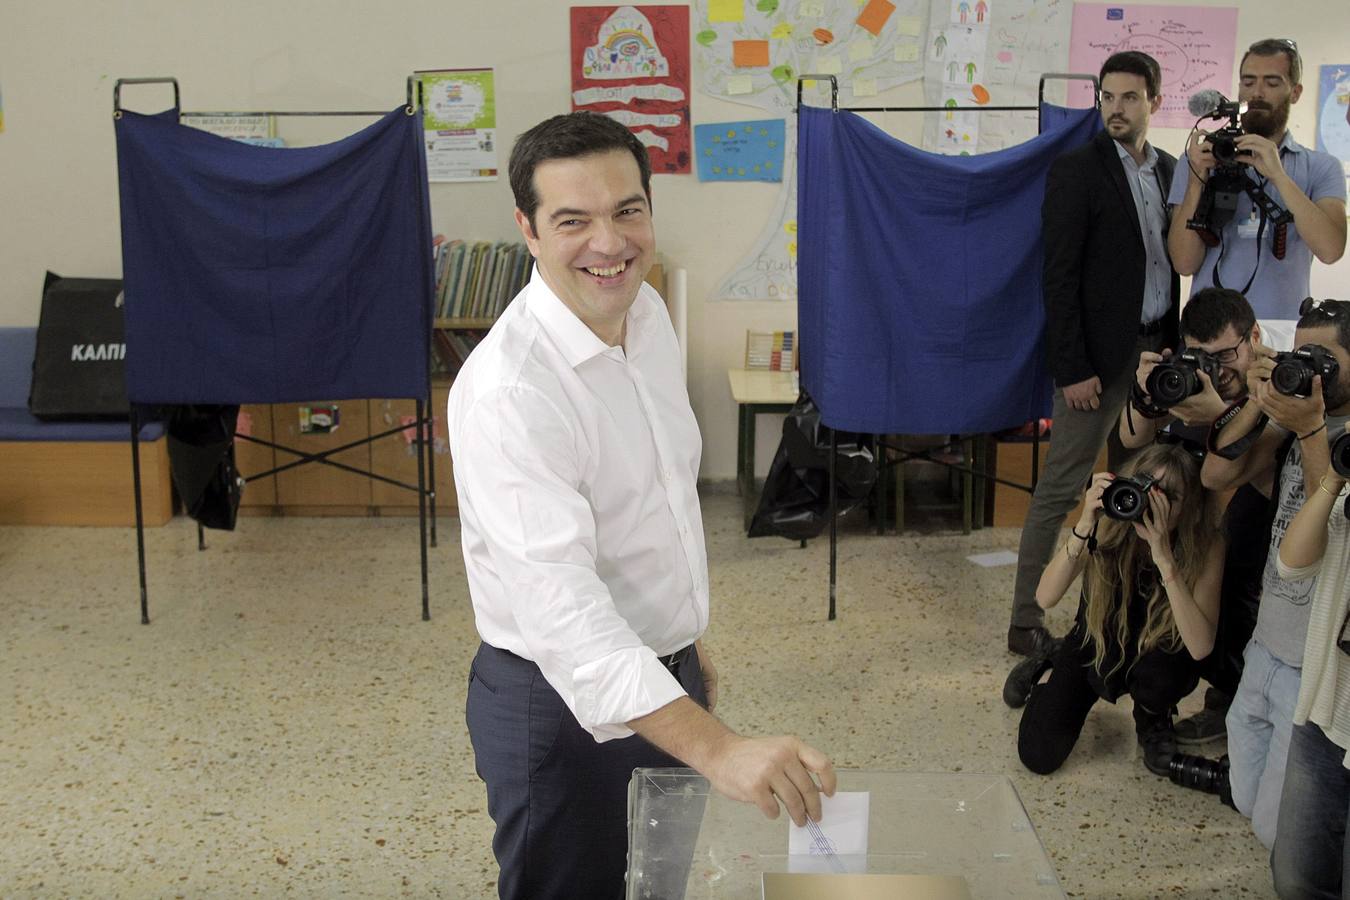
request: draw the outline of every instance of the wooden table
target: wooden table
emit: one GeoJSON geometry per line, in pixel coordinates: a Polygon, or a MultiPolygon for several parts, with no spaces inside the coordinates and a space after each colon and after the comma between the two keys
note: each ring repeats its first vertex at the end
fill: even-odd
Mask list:
{"type": "Polygon", "coordinates": [[[758,414],[785,413],[790,411],[799,394],[797,373],[762,370],[733,369],[727,370],[731,392],[739,411],[737,465],[738,488],[745,504],[747,525],[757,504],[754,475],[756,418],[758,414]]]}

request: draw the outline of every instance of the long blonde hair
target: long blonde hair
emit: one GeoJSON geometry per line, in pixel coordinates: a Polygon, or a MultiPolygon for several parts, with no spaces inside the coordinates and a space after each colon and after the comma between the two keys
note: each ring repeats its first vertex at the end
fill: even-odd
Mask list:
{"type": "MultiPolygon", "coordinates": [[[[1094,644],[1094,666],[1099,672],[1107,652],[1106,634],[1111,634],[1123,652],[1131,638],[1127,611],[1135,594],[1140,573],[1152,561],[1147,542],[1137,536],[1131,523],[1103,517],[1097,530],[1097,548],[1088,561],[1083,576],[1086,633],[1084,647],[1090,639],[1094,644]]],[[[1176,565],[1175,578],[1193,590],[1214,541],[1221,539],[1209,501],[1200,479],[1200,462],[1179,444],[1153,444],[1142,450],[1125,465],[1119,475],[1163,472],[1159,483],[1181,508],[1180,517],[1169,538],[1176,565]]],[[[1163,585],[1155,580],[1147,600],[1145,623],[1141,632],[1135,636],[1136,658],[1160,645],[1171,653],[1183,645],[1163,585]]],[[[1124,653],[1109,672],[1101,673],[1106,679],[1123,665],[1124,653]]]]}

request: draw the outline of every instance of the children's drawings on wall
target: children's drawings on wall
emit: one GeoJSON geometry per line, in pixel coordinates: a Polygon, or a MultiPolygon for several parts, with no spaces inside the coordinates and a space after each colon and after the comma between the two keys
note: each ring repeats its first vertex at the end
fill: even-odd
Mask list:
{"type": "MultiPolygon", "coordinates": [[[[1068,63],[1073,71],[1097,74],[1106,58],[1117,51],[1140,50],[1156,58],[1162,71],[1162,106],[1151,120],[1152,126],[1190,128],[1197,118],[1187,110],[1188,99],[1199,91],[1213,89],[1229,97],[1234,97],[1232,75],[1235,52],[1238,9],[1225,7],[1075,4],[1072,22],[1072,47],[1068,63]]],[[[1070,95],[1075,105],[1090,105],[1089,87],[1077,87],[1070,95]]]]}
{"type": "MultiPolygon", "coordinates": [[[[923,70],[923,39],[927,0],[693,0],[694,56],[699,86],[706,94],[751,106],[785,118],[781,172],[782,185],[773,210],[749,255],[736,266],[714,293],[715,299],[796,299],[796,268],[795,108],[798,74],[836,75],[841,106],[921,78],[923,70]]],[[[829,103],[829,81],[819,80],[804,86],[804,102],[816,105],[829,103]]]]}
{"type": "Polygon", "coordinates": [[[1325,65],[1320,68],[1316,146],[1318,150],[1330,153],[1342,161],[1346,175],[1347,189],[1350,189],[1350,64],[1325,65]]]}
{"type": "Polygon", "coordinates": [[[1066,71],[1071,20],[1067,0],[931,0],[929,27],[924,49],[925,93],[929,105],[944,107],[942,112],[926,114],[924,148],[946,154],[970,154],[1000,149],[1029,139],[1037,133],[1037,116],[1033,111],[973,111],[984,106],[1035,106],[1042,73],[1066,71]]]}
{"type": "Polygon", "coordinates": [[[686,174],[691,171],[689,104],[690,75],[688,6],[622,6],[618,7],[572,7],[571,12],[571,73],[573,109],[586,109],[606,114],[630,128],[647,148],[654,173],[686,174]]]}
{"type": "Polygon", "coordinates": [[[695,152],[699,181],[781,181],[785,148],[785,122],[781,119],[751,121],[727,122],[695,126],[695,152]]]}

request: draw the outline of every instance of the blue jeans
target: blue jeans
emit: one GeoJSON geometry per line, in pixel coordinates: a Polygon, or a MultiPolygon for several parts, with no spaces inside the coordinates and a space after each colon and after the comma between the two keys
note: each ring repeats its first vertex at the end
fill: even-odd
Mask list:
{"type": "Polygon", "coordinates": [[[1272,847],[1275,840],[1293,713],[1296,707],[1301,679],[1301,669],[1287,665],[1276,658],[1255,637],[1245,649],[1243,673],[1226,719],[1230,762],[1230,779],[1234,803],[1238,810],[1251,819],[1255,834],[1266,848],[1272,847]]]}
{"type": "Polygon", "coordinates": [[[1344,766],[1346,750],[1332,742],[1314,722],[1292,728],[1276,843],[1272,855],[1272,868],[1277,895],[1285,900],[1308,898],[1341,898],[1343,884],[1350,883],[1350,848],[1345,839],[1350,810],[1350,773],[1344,766]]]}

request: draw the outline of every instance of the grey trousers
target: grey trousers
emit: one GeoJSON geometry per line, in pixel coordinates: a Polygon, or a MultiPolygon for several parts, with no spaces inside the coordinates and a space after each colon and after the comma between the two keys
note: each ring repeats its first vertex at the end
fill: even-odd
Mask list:
{"type": "Polygon", "coordinates": [[[1010,624],[1019,627],[1033,627],[1043,624],[1044,612],[1035,602],[1035,592],[1043,571],[1055,550],[1064,520],[1083,496],[1096,459],[1104,443],[1107,447],[1109,469],[1116,472],[1132,453],[1120,443],[1117,430],[1120,413],[1128,397],[1140,350],[1160,351],[1162,342],[1160,336],[1137,337],[1135,353],[1126,370],[1111,383],[1103,386],[1098,409],[1089,411],[1070,409],[1060,388],[1054,392],[1052,436],[1045,463],[1025,519],[1021,536],[1010,624]]]}

